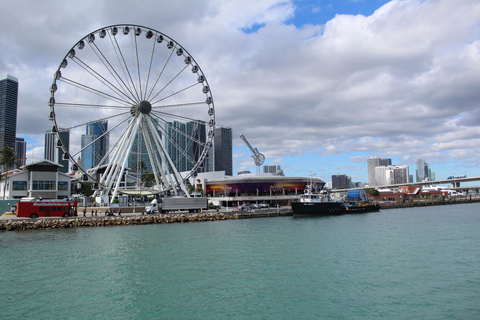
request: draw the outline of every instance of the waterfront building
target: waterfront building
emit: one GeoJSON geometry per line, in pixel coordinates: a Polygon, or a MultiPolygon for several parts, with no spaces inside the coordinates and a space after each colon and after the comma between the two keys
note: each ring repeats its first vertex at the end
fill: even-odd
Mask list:
{"type": "Polygon", "coordinates": [[[282,170],[280,165],[270,164],[268,165],[264,165],[263,168],[263,173],[269,173],[280,176],[284,176],[284,174],[283,170],[282,170]]]}
{"type": "Polygon", "coordinates": [[[368,186],[376,186],[380,185],[376,180],[375,171],[376,173],[375,168],[379,166],[387,166],[392,165],[392,161],[388,158],[384,159],[375,156],[367,158],[368,181],[368,186]]]}
{"type": "Polygon", "coordinates": [[[351,188],[351,177],[350,177],[345,174],[337,174],[331,176],[332,180],[332,189],[342,189],[351,188]]]}
{"type": "MultiPolygon", "coordinates": [[[[3,190],[5,182],[7,184],[6,187],[5,199],[19,199],[26,197],[49,199],[63,199],[70,196],[71,192],[71,176],[58,170],[62,167],[61,166],[48,160],[42,160],[23,166],[21,170],[17,169],[10,171],[7,176],[7,180],[0,180],[0,190],[3,190]]],[[[1,195],[3,198],[3,191],[1,195]]]]}
{"type": "Polygon", "coordinates": [[[81,146],[82,150],[81,155],[81,164],[84,170],[88,170],[89,169],[97,166],[101,163],[105,164],[109,160],[105,158],[103,162],[102,161],[103,158],[106,157],[109,149],[109,140],[108,125],[108,121],[100,121],[98,122],[91,123],[86,126],[86,134],[82,135],[81,140],[81,146]]]}
{"type": "Polygon", "coordinates": [[[17,117],[18,89],[18,79],[8,74],[4,80],[0,80],[0,150],[7,146],[14,150],[15,150],[15,146],[17,117]]]}
{"type": "Polygon", "coordinates": [[[232,148],[233,144],[232,129],[229,127],[220,127],[214,129],[214,161],[215,171],[225,171],[225,175],[232,176],[233,174],[233,163],[232,148]]]}

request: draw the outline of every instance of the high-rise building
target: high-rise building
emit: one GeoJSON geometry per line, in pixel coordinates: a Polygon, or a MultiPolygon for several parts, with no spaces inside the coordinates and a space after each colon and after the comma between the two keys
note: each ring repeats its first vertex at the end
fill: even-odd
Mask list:
{"type": "Polygon", "coordinates": [[[225,175],[233,176],[233,162],[232,147],[233,143],[232,130],[230,127],[220,127],[214,129],[214,161],[215,171],[225,171],[225,175]]]}
{"type": "Polygon", "coordinates": [[[387,158],[388,159],[384,159],[374,156],[375,157],[371,157],[367,158],[368,181],[369,186],[375,186],[380,185],[376,180],[375,171],[376,173],[375,168],[379,166],[388,166],[392,164],[391,159],[387,158]]]}
{"type": "Polygon", "coordinates": [[[347,174],[335,174],[337,175],[332,175],[332,188],[335,189],[340,189],[351,188],[351,177],[347,176],[345,175],[347,174]]]}
{"type": "MultiPolygon", "coordinates": [[[[58,140],[54,132],[53,134],[51,130],[47,130],[45,134],[44,158],[55,163],[61,164],[63,167],[59,168],[59,172],[67,173],[69,170],[69,160],[64,160],[63,149],[61,148],[57,148],[58,140]]],[[[59,135],[63,145],[68,152],[69,149],[69,130],[59,128],[59,135]]]]}
{"type": "Polygon", "coordinates": [[[404,165],[396,165],[394,166],[379,166],[375,168],[375,172],[377,184],[377,186],[385,186],[397,184],[403,184],[409,182],[409,170],[408,166],[404,165]]]}
{"type": "Polygon", "coordinates": [[[14,150],[15,150],[16,129],[17,119],[18,86],[18,79],[12,76],[8,75],[4,80],[0,80],[0,151],[3,147],[7,146],[14,150]]]}
{"type": "MultiPolygon", "coordinates": [[[[82,150],[81,155],[81,164],[84,170],[87,170],[94,167],[98,166],[101,162],[103,158],[107,155],[109,148],[109,140],[108,125],[108,121],[100,121],[98,122],[91,123],[86,126],[86,134],[82,135],[81,140],[81,146],[82,150]]],[[[102,163],[103,164],[107,163],[109,159],[105,159],[102,163]]]]}
{"type": "Polygon", "coordinates": [[[19,137],[16,138],[15,149],[17,160],[17,162],[20,167],[25,165],[26,163],[26,147],[27,145],[24,138],[17,138],[19,137]]]}
{"type": "Polygon", "coordinates": [[[431,171],[428,164],[422,159],[417,160],[416,178],[416,182],[420,182],[428,180],[433,181],[435,180],[435,172],[431,171]]]}
{"type": "Polygon", "coordinates": [[[44,159],[48,160],[52,162],[55,162],[55,157],[56,143],[55,134],[51,130],[47,130],[45,134],[44,153],[44,159]]]}

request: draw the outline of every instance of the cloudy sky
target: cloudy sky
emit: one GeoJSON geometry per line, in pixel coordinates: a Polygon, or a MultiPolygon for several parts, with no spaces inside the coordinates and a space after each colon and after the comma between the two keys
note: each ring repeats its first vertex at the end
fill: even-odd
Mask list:
{"type": "Polygon", "coordinates": [[[48,117],[49,88],[54,72],[69,49],[81,38],[103,26],[126,23],[147,26],[170,36],[189,51],[202,68],[209,82],[215,102],[217,126],[232,127],[234,137],[234,172],[246,169],[256,171],[250,152],[239,137],[241,133],[266,156],[266,164],[280,164],[288,176],[307,176],[311,171],[328,183],[332,174],[345,173],[355,181],[367,181],[366,157],[373,156],[392,158],[393,163],[409,165],[414,175],[416,159],[425,159],[440,180],[452,175],[479,176],[480,107],[480,7],[478,0],[289,0],[249,0],[105,1],[23,0],[10,1],[0,0],[0,78],[10,75],[19,78],[19,91],[17,136],[28,139],[28,161],[43,158],[44,131],[51,127],[48,117]]]}

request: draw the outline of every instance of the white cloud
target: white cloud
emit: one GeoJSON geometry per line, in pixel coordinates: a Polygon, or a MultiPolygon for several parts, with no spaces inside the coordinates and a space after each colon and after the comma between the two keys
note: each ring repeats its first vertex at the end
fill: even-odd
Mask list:
{"type": "MultiPolygon", "coordinates": [[[[408,160],[430,156],[445,161],[479,158],[474,146],[480,129],[479,92],[480,82],[480,3],[476,1],[421,0],[391,1],[370,16],[338,15],[323,26],[312,25],[301,28],[284,24],[296,11],[291,1],[178,1],[165,4],[154,1],[146,1],[139,4],[126,1],[84,1],[82,5],[53,0],[39,2],[20,0],[9,2],[2,0],[0,27],[4,30],[0,39],[0,74],[11,74],[19,78],[20,90],[17,135],[42,135],[49,128],[47,104],[53,73],[70,47],[83,36],[100,27],[117,23],[137,23],[162,31],[182,44],[197,60],[207,76],[215,100],[217,124],[233,127],[235,146],[243,144],[237,133],[244,133],[251,143],[270,159],[307,154],[336,154],[351,151],[366,154],[389,154],[408,160]],[[246,34],[241,30],[256,25],[265,25],[255,33],[246,34]]],[[[244,153],[241,168],[251,166],[249,153],[244,153]]]]}

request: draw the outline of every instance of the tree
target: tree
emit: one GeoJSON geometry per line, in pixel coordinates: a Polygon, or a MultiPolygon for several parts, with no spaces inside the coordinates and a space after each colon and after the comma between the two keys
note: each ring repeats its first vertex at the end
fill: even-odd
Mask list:
{"type": "Polygon", "coordinates": [[[372,196],[379,196],[379,194],[380,194],[378,190],[372,189],[366,189],[366,193],[372,196]]]}
{"type": "Polygon", "coordinates": [[[146,187],[152,187],[155,183],[155,177],[153,173],[148,173],[148,171],[143,174],[142,173],[141,179],[143,183],[144,183],[146,187]]]}
{"type": "Polygon", "coordinates": [[[17,158],[15,153],[14,150],[9,147],[5,146],[1,151],[0,149],[0,165],[2,165],[4,169],[4,176],[5,180],[3,194],[3,199],[5,199],[6,188],[7,182],[7,172],[14,167],[17,163],[17,158]]]}
{"type": "Polygon", "coordinates": [[[78,193],[83,195],[87,197],[88,197],[92,196],[94,192],[92,188],[93,184],[89,182],[82,182],[80,183],[80,187],[77,191],[78,193]]]}

